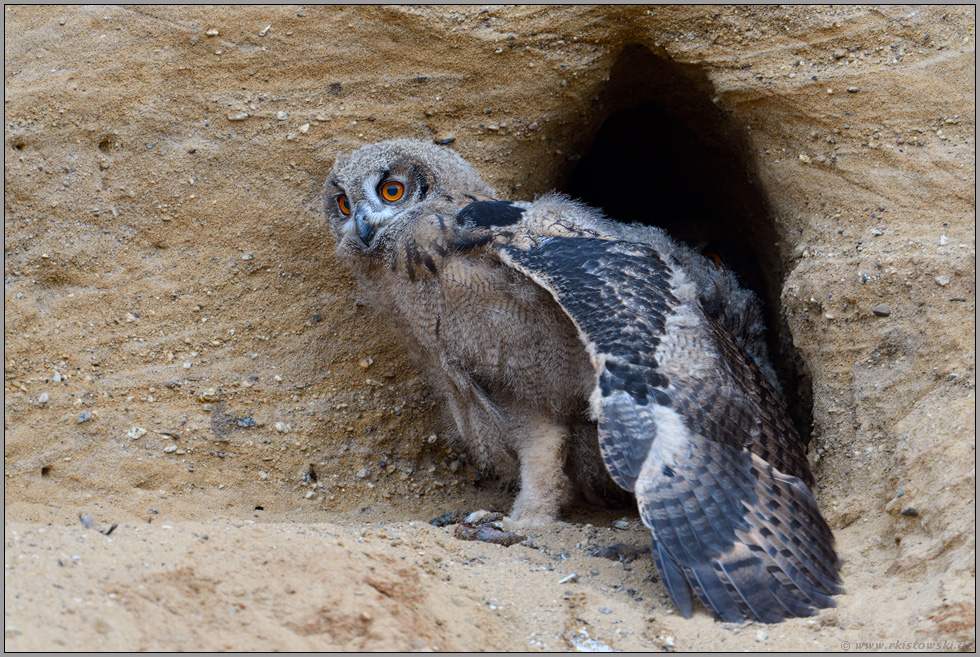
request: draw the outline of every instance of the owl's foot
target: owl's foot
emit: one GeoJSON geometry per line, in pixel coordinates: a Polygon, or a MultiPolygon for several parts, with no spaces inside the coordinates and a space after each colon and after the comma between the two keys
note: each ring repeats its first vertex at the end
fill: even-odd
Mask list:
{"type": "Polygon", "coordinates": [[[563,467],[565,445],[568,438],[568,429],[543,418],[539,418],[525,426],[526,442],[519,448],[520,470],[520,491],[509,514],[503,521],[515,527],[533,527],[553,523],[563,504],[569,502],[571,486],[563,467]]]}
{"type": "Polygon", "coordinates": [[[506,531],[512,532],[518,530],[544,526],[556,522],[555,517],[544,515],[521,516],[523,517],[509,516],[504,516],[499,522],[500,526],[506,531]]]}
{"type": "Polygon", "coordinates": [[[555,522],[560,507],[559,500],[549,496],[542,496],[532,489],[531,493],[526,495],[523,489],[519,494],[510,513],[502,519],[502,522],[514,527],[532,527],[545,525],[555,522]]]}

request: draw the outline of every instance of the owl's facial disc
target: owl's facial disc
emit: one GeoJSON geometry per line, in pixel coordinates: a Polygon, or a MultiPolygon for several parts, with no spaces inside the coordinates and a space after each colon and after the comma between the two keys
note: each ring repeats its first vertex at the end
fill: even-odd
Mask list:
{"type": "Polygon", "coordinates": [[[393,207],[377,207],[377,202],[364,200],[356,203],[350,216],[344,227],[344,234],[364,250],[369,250],[386,230],[397,218],[401,213],[401,209],[393,207]]]}
{"type": "Polygon", "coordinates": [[[401,227],[413,217],[431,193],[432,172],[410,151],[406,152],[396,148],[393,153],[374,145],[363,148],[346,158],[339,158],[324,188],[324,200],[328,215],[332,218],[335,234],[345,251],[378,256],[392,247],[401,227]]]}
{"type": "Polygon", "coordinates": [[[416,186],[389,171],[377,175],[364,180],[362,188],[356,196],[360,197],[351,209],[346,196],[342,197],[347,205],[340,204],[341,213],[346,209],[348,218],[343,227],[343,234],[352,240],[363,251],[371,250],[385,231],[409,208],[413,205],[417,195],[416,186]]]}

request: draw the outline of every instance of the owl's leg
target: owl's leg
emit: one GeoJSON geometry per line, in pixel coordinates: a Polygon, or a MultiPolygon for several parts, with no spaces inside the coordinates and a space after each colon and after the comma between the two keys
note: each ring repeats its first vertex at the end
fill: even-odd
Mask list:
{"type": "Polygon", "coordinates": [[[571,487],[563,466],[568,433],[567,428],[545,419],[537,419],[522,427],[523,436],[517,448],[520,465],[520,490],[509,516],[504,519],[505,527],[515,527],[547,524],[554,521],[562,505],[568,501],[571,487]]]}

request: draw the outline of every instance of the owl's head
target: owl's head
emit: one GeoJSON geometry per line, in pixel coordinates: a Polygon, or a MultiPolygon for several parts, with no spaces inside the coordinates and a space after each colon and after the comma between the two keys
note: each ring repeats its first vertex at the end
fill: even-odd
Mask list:
{"type": "Polygon", "coordinates": [[[474,169],[451,149],[426,142],[410,140],[393,140],[362,147],[350,155],[339,156],[325,183],[323,196],[325,212],[337,239],[339,252],[378,254],[386,250],[410,222],[425,213],[449,209],[454,211],[472,199],[493,197],[493,190],[484,183],[474,169]]]}

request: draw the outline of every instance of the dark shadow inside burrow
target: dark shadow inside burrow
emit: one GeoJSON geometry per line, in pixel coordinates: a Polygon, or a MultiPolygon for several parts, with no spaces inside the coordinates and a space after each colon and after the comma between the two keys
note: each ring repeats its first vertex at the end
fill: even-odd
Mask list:
{"type": "Polygon", "coordinates": [[[805,439],[809,439],[812,416],[811,377],[795,349],[781,310],[780,295],[785,273],[776,241],[775,221],[766,198],[773,191],[764,189],[758,179],[746,139],[748,128],[720,108],[714,87],[700,67],[672,62],[639,45],[626,46],[610,72],[607,84],[590,109],[591,145],[584,148],[582,157],[558,186],[561,191],[603,210],[612,219],[658,226],[693,248],[718,257],[723,266],[734,270],[742,284],[757,292],[765,304],[770,351],[792,415],[805,439]]]}

